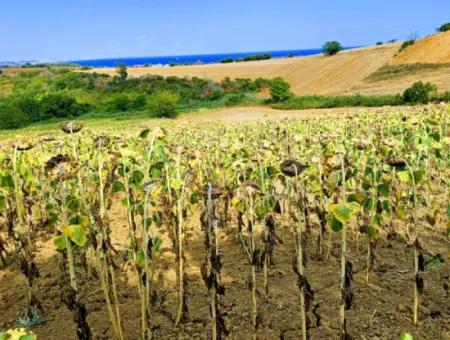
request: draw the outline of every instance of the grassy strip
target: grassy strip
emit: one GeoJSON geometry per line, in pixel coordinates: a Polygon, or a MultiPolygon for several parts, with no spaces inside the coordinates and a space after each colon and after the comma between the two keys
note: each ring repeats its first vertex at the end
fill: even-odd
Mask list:
{"type": "Polygon", "coordinates": [[[314,95],[310,96],[294,96],[283,102],[271,105],[273,108],[286,110],[299,109],[317,109],[326,108],[349,107],[354,107],[359,106],[363,107],[386,106],[396,106],[404,104],[402,97],[398,95],[370,96],[357,95],[345,96],[327,96],[314,95]]]}
{"type": "Polygon", "coordinates": [[[416,63],[414,64],[388,65],[384,66],[380,68],[370,75],[365,79],[366,81],[375,82],[379,81],[399,78],[405,76],[412,75],[416,75],[420,73],[434,71],[440,71],[446,69],[450,69],[450,63],[441,64],[433,63],[416,63]]]}

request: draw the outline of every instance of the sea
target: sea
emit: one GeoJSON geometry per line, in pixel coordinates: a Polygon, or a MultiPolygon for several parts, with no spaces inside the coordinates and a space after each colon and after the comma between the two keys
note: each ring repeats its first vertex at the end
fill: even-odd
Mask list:
{"type": "MultiPolygon", "coordinates": [[[[68,63],[74,63],[82,66],[93,67],[114,67],[120,64],[124,64],[130,67],[145,66],[162,66],[172,64],[205,64],[218,63],[227,58],[231,58],[236,59],[259,54],[270,54],[274,58],[281,58],[291,56],[307,56],[321,54],[323,49],[301,49],[297,50],[265,51],[234,53],[208,54],[192,55],[164,56],[142,57],[114,58],[83,60],[73,60],[68,63]]],[[[353,47],[346,47],[345,50],[355,48],[353,47]]]]}

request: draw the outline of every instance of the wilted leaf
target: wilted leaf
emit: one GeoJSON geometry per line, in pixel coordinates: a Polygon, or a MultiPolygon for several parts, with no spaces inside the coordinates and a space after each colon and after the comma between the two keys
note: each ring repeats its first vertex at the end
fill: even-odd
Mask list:
{"type": "Polygon", "coordinates": [[[401,181],[405,183],[408,183],[410,181],[410,177],[408,171],[401,171],[397,173],[397,175],[400,180],[401,181]]]}
{"type": "Polygon", "coordinates": [[[170,187],[176,190],[178,190],[182,187],[184,183],[183,180],[174,178],[170,180],[170,187]]]}
{"type": "Polygon", "coordinates": [[[358,213],[360,209],[360,205],[356,202],[345,202],[347,203],[335,204],[331,204],[330,207],[330,211],[334,216],[339,221],[344,224],[349,222],[351,219],[353,217],[358,213]]]}

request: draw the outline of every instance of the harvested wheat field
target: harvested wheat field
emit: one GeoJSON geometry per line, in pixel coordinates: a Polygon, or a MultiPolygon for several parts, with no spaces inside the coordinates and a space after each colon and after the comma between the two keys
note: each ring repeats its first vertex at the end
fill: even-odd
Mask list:
{"type": "Polygon", "coordinates": [[[397,55],[393,60],[393,64],[418,63],[450,63],[450,31],[432,35],[420,40],[397,55]]]}

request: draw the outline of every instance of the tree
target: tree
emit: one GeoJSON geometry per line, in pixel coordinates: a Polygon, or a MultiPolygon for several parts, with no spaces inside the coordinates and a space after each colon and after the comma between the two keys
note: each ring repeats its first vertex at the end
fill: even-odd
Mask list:
{"type": "Polygon", "coordinates": [[[178,115],[177,109],[177,105],[180,99],[180,97],[175,93],[168,91],[162,91],[154,94],[150,99],[148,105],[152,114],[152,116],[157,117],[170,118],[174,118],[178,115]]]}
{"type": "Polygon", "coordinates": [[[441,26],[436,30],[439,32],[443,32],[450,31],[450,22],[448,23],[446,23],[441,26]]]}
{"type": "Polygon", "coordinates": [[[436,86],[430,83],[424,83],[421,81],[415,83],[409,88],[405,90],[403,95],[403,99],[405,103],[428,103],[431,99],[431,94],[437,90],[436,86]]]}
{"type": "Polygon", "coordinates": [[[323,46],[323,52],[325,56],[330,56],[334,55],[343,50],[343,48],[341,44],[337,41],[327,41],[323,46]]]}
{"type": "Polygon", "coordinates": [[[127,79],[128,75],[127,66],[124,64],[119,64],[116,69],[116,71],[118,74],[118,78],[123,81],[127,79]]]}
{"type": "Polygon", "coordinates": [[[288,99],[292,96],[292,94],[290,90],[290,85],[281,77],[276,77],[271,80],[269,84],[269,89],[270,95],[273,101],[275,102],[279,102],[284,101],[288,99]]]}

